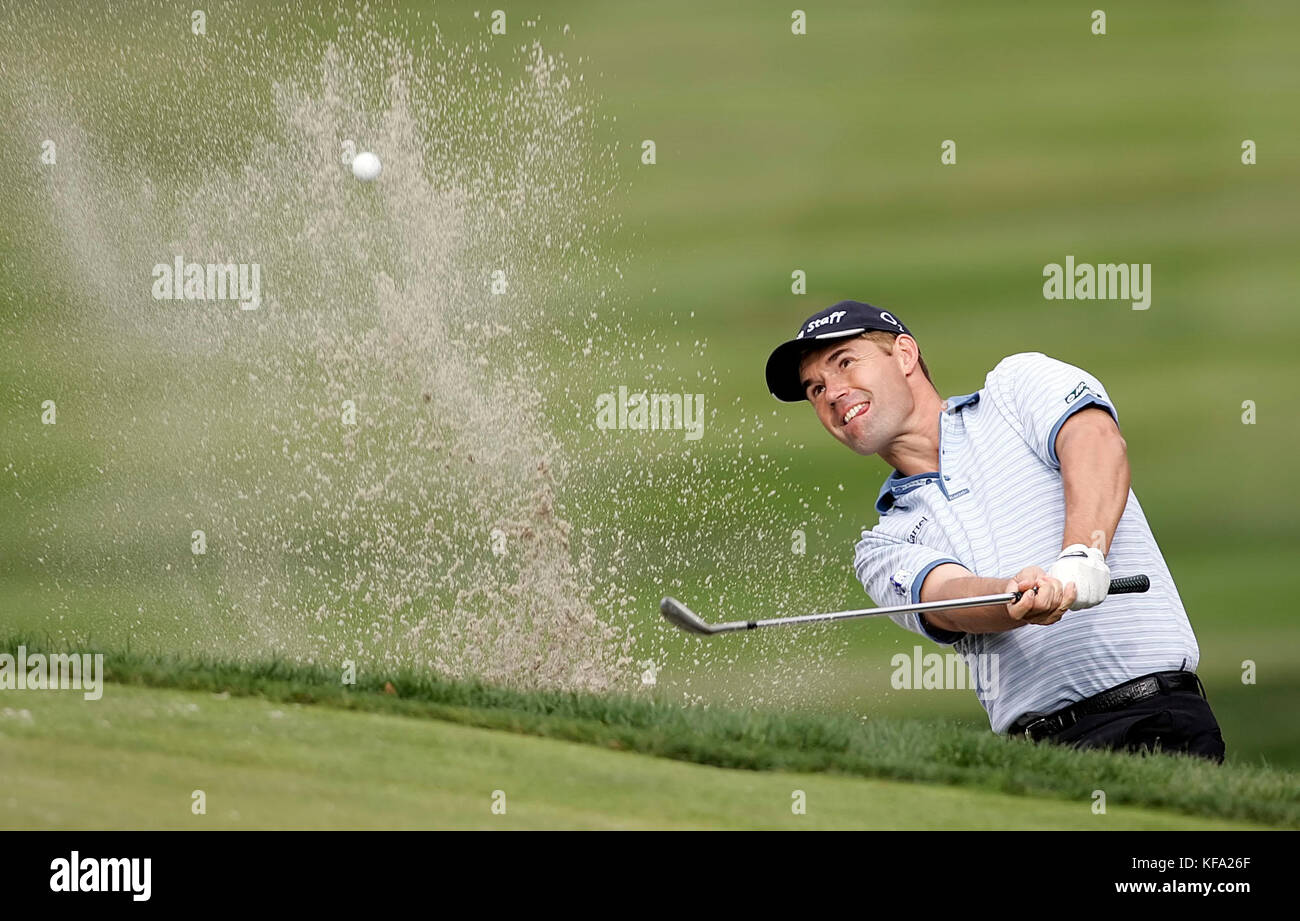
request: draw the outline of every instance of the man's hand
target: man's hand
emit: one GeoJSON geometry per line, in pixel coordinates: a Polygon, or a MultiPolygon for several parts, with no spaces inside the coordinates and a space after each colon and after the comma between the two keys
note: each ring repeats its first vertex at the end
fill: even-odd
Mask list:
{"type": "Polygon", "coordinates": [[[1082,544],[1072,544],[1064,549],[1049,571],[1050,575],[1063,583],[1075,583],[1078,597],[1070,609],[1081,610],[1095,606],[1106,599],[1111,579],[1109,568],[1100,549],[1082,544]]]}
{"type": "Polygon", "coordinates": [[[1076,591],[1074,583],[1064,584],[1038,567],[1030,566],[1022,570],[1006,584],[1004,591],[1024,593],[1020,601],[1006,604],[1007,612],[1013,620],[1027,624],[1049,625],[1058,622],[1076,601],[1076,591]]]}

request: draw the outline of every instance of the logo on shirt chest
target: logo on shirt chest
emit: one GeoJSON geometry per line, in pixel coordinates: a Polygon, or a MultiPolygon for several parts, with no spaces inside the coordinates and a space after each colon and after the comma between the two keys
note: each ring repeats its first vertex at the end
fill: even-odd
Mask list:
{"type": "Polygon", "coordinates": [[[906,539],[907,543],[916,544],[922,529],[929,520],[927,516],[922,516],[913,526],[906,539]]]}

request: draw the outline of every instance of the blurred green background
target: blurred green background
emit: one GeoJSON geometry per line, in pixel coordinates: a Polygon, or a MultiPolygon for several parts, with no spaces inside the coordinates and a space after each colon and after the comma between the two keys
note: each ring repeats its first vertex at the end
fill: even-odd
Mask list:
{"type": "MultiPolygon", "coordinates": [[[[761,378],[766,353],[812,311],[846,297],[893,309],[916,333],[942,396],[973,391],[1002,356],[1039,350],[1094,372],[1117,401],[1135,486],[1200,639],[1202,673],[1233,758],[1300,765],[1300,628],[1294,615],[1300,489],[1290,476],[1300,439],[1286,409],[1296,389],[1300,268],[1300,69],[1294,54],[1300,11],[1293,3],[1150,3],[1106,6],[1108,35],[1092,35],[1088,8],[1058,3],[827,2],[808,9],[808,35],[791,35],[789,4],[664,2],[629,5],[559,2],[507,8],[513,43],[536,35],[574,60],[600,99],[603,137],[615,144],[624,178],[607,201],[622,222],[607,243],[622,273],[621,337],[662,344],[669,365],[654,380],[707,378],[706,405],[717,412],[692,450],[707,470],[736,464],[736,441],[713,434],[764,419],[744,449],[772,457],[749,517],[700,525],[696,571],[681,574],[684,599],[764,597],[769,589],[717,562],[765,526],[787,535],[805,495],[839,512],[808,532],[808,559],[793,564],[822,609],[856,606],[865,598],[849,567],[858,531],[875,523],[872,501],[887,470],[879,460],[855,457],[823,432],[809,408],[774,404],[761,378]],[[1041,268],[1070,254],[1079,262],[1152,263],[1153,305],[1141,312],[1120,301],[1044,301],[1041,268]],[[657,164],[640,165],[641,140],[657,142],[657,164]],[[940,143],[957,142],[957,164],[940,165],[940,143]],[[1241,164],[1242,140],[1258,143],[1258,164],[1241,164]],[[808,293],[791,294],[793,270],[807,272],[808,293]],[[1258,684],[1242,684],[1243,661],[1257,663],[1258,684]],[[1255,401],[1258,422],[1242,424],[1245,400],[1255,401]]],[[[113,458],[114,479],[93,474],[108,450],[64,428],[19,442],[40,413],[32,395],[93,392],[107,365],[147,362],[89,334],[60,338],[60,308],[43,277],[55,259],[14,228],[30,226],[35,156],[28,137],[4,140],[6,191],[0,194],[3,261],[0,474],[49,469],[49,477],[0,493],[0,626],[52,630],[92,629],[105,609],[131,610],[134,591],[174,605],[184,623],[190,591],[166,580],[80,592],[63,583],[56,608],[36,547],[65,513],[113,504],[124,479],[146,482],[168,466],[137,430],[113,458]]],[[[862,622],[800,641],[751,641],[724,664],[700,671],[684,639],[657,639],[683,655],[662,665],[660,687],[709,698],[737,690],[780,657],[781,667],[814,674],[792,705],[906,716],[949,715],[987,724],[970,692],[888,693],[888,655],[911,649],[915,638],[890,625],[862,622]]],[[[422,6],[451,38],[484,33],[470,3],[422,6]]],[[[172,383],[144,376],[138,391],[99,394],[123,418],[134,401],[161,399],[172,383]]],[[[650,625],[661,578],[632,580],[650,625]]],[[[637,514],[613,496],[587,505],[586,515],[637,514]]],[[[142,94],[154,69],[185,68],[183,59],[139,61],[142,94]]],[[[112,413],[78,419],[80,427],[122,433],[112,413]]],[[[575,379],[597,373],[557,346],[551,360],[575,363],[575,379]]],[[[420,4],[380,13],[406,22],[420,4]]],[[[84,554],[88,569],[103,562],[89,539],[84,554]]],[[[593,395],[623,381],[592,377],[593,395]]],[[[139,29],[127,16],[103,29],[139,29]]],[[[16,17],[2,41],[22,40],[16,17]]]]}

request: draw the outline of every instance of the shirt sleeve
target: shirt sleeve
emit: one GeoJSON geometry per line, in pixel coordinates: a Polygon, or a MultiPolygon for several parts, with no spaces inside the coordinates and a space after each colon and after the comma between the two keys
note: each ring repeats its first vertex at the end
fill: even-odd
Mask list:
{"type": "MultiPolygon", "coordinates": [[[[854,568],[857,576],[876,605],[881,607],[920,602],[921,586],[931,570],[943,563],[962,564],[950,556],[920,544],[911,543],[883,532],[878,526],[864,533],[855,548],[854,568]]],[[[900,626],[945,645],[954,644],[966,635],[930,626],[917,614],[891,615],[891,619],[900,626]]]]}
{"type": "Polygon", "coordinates": [[[1038,456],[1055,469],[1061,468],[1054,444],[1060,428],[1069,417],[1085,407],[1098,406],[1106,410],[1118,424],[1118,415],[1104,387],[1096,377],[1077,367],[1036,352],[1012,355],[1000,362],[988,376],[986,390],[992,402],[1038,456]]]}

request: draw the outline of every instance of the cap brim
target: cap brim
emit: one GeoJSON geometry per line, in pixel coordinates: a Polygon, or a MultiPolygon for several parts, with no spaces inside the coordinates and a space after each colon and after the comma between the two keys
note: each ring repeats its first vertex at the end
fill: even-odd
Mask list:
{"type": "Polygon", "coordinates": [[[777,346],[769,357],[766,367],[766,379],[769,390],[776,399],[786,402],[799,402],[807,399],[799,375],[799,366],[804,356],[834,340],[859,335],[867,330],[863,328],[829,333],[824,335],[790,340],[777,346]]]}

